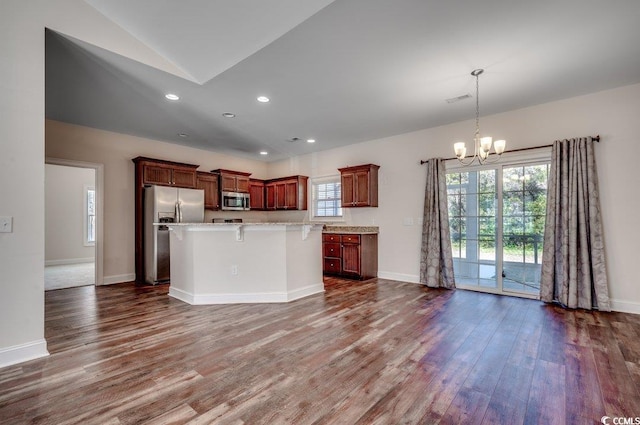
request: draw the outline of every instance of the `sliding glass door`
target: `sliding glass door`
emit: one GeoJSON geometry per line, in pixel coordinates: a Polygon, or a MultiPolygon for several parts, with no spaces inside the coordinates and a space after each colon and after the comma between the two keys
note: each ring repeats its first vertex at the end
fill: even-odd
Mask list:
{"type": "Polygon", "coordinates": [[[533,163],[496,165],[492,167],[464,168],[448,171],[447,178],[449,217],[456,287],[498,293],[513,293],[538,296],[546,199],[548,163],[533,163]]]}
{"type": "Polygon", "coordinates": [[[547,194],[547,188],[548,164],[537,164],[533,165],[504,167],[502,175],[503,223],[502,251],[503,265],[503,290],[530,293],[539,295],[542,252],[547,194]]]}

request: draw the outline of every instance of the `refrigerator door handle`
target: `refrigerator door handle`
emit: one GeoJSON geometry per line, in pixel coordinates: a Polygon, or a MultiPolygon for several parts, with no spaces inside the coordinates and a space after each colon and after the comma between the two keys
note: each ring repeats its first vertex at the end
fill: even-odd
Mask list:
{"type": "Polygon", "coordinates": [[[176,223],[180,223],[181,222],[180,217],[180,209],[179,204],[180,203],[176,202],[174,208],[174,214],[176,223]]]}

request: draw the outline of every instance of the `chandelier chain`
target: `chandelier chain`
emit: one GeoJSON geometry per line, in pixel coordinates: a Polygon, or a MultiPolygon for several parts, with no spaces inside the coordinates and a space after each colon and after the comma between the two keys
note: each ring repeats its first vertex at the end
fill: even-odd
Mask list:
{"type": "Polygon", "coordinates": [[[476,123],[475,140],[479,139],[480,135],[479,126],[479,74],[478,72],[475,76],[476,80],[476,123]]]}

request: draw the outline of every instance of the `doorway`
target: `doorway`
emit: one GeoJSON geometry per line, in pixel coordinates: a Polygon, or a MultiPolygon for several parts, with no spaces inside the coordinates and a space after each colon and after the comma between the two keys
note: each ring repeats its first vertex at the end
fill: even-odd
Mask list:
{"type": "Polygon", "coordinates": [[[501,165],[461,168],[447,171],[448,209],[456,286],[465,289],[535,298],[539,298],[543,239],[547,192],[548,160],[536,158],[528,161],[511,162],[505,161],[501,165]]]}
{"type": "Polygon", "coordinates": [[[98,164],[50,158],[45,160],[45,262],[44,266],[45,290],[52,290],[80,286],[103,284],[102,253],[102,165],[98,164]]]}

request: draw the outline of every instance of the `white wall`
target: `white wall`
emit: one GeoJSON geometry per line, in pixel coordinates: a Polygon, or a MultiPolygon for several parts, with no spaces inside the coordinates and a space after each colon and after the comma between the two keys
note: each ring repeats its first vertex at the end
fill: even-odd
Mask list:
{"type": "Polygon", "coordinates": [[[177,74],[182,72],[81,0],[2,0],[0,8],[0,90],[3,96],[0,105],[0,143],[2,150],[0,157],[0,215],[13,217],[13,233],[0,234],[0,366],[26,360],[47,354],[44,336],[44,87],[44,28],[48,27],[155,67],[177,74]]]}
{"type": "MultiPolygon", "coordinates": [[[[130,281],[135,278],[134,251],[134,164],[131,160],[138,156],[142,156],[200,165],[199,170],[204,171],[220,168],[252,172],[256,178],[263,178],[266,174],[267,163],[254,161],[168,143],[74,125],[46,119],[45,132],[45,150],[48,157],[104,164],[104,241],[103,256],[104,283],[112,283],[130,281]]],[[[209,221],[214,216],[232,217],[239,214],[207,212],[206,217],[209,221]]],[[[260,213],[255,212],[250,215],[258,221],[262,221],[260,213]]]]}
{"type": "MultiPolygon", "coordinates": [[[[637,122],[640,115],[640,84],[625,87],[481,118],[481,133],[508,140],[508,149],[545,145],[559,139],[601,134],[601,141],[596,148],[610,287],[613,309],[640,313],[640,288],[637,284],[637,242],[640,238],[640,229],[636,219],[640,206],[640,175],[634,171],[640,152],[640,134],[637,122]]],[[[454,140],[471,140],[475,124],[471,120],[308,155],[270,164],[269,175],[303,174],[312,177],[337,173],[337,168],[352,165],[374,163],[379,165],[379,208],[348,209],[344,220],[350,225],[379,225],[379,277],[418,282],[421,232],[419,221],[422,215],[425,179],[425,167],[419,164],[419,160],[435,157],[453,157],[452,144],[454,140]],[[415,224],[411,226],[403,225],[403,218],[412,218],[415,224]]]]}
{"type": "Polygon", "coordinates": [[[86,261],[95,261],[95,246],[85,244],[85,188],[90,187],[95,188],[95,170],[84,168],[45,164],[45,265],[68,264],[86,261]]]}

